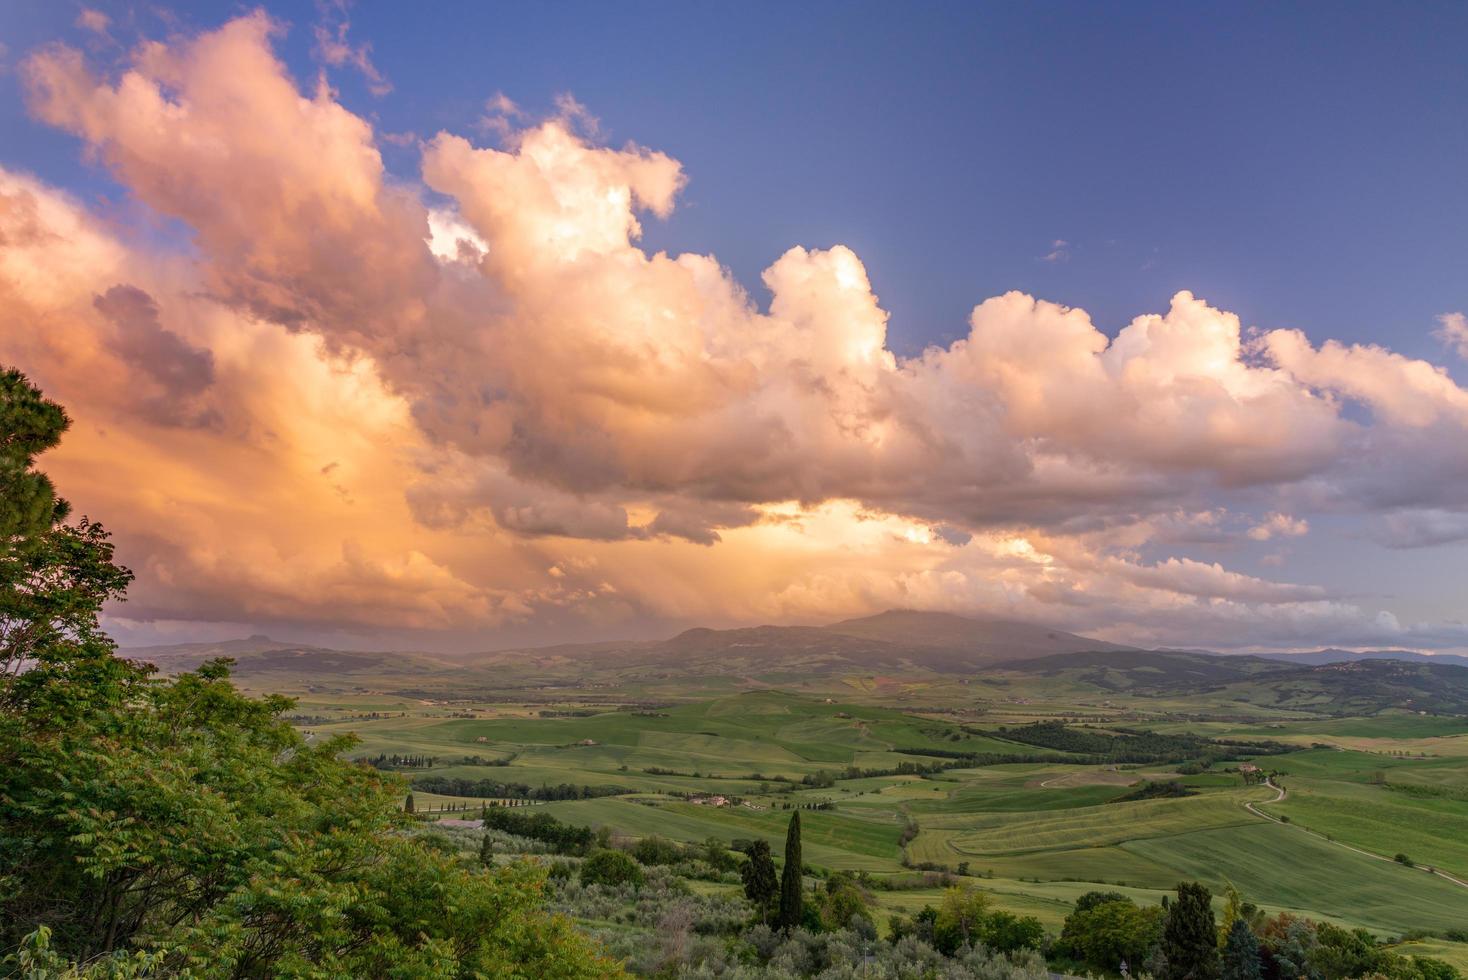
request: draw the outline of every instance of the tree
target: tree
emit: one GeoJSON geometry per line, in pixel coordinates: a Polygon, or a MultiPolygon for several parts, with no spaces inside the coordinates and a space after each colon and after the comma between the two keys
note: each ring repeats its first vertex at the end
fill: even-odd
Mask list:
{"type": "Polygon", "coordinates": [[[97,618],[104,601],[122,598],[133,573],[115,563],[106,530],[85,518],[69,526],[70,504],[57,497],[51,480],[34,468],[35,457],[57,444],[70,422],[59,405],[48,400],[16,370],[0,371],[0,708],[11,691],[9,679],[53,653],[57,643],[110,645],[99,629],[97,618]]]}
{"type": "Polygon", "coordinates": [[[966,886],[957,886],[946,889],[934,921],[934,937],[937,948],[950,955],[963,947],[972,945],[980,939],[982,926],[988,912],[989,902],[987,895],[977,889],[966,886]]]}
{"type": "Polygon", "coordinates": [[[1231,882],[1227,882],[1225,889],[1225,906],[1221,921],[1218,926],[1218,944],[1220,948],[1224,947],[1232,930],[1234,923],[1242,917],[1244,912],[1244,902],[1241,894],[1231,882]]]}
{"type": "Polygon", "coordinates": [[[1112,892],[1090,891],[1080,896],[1076,901],[1074,907],[1074,913],[1082,913],[1100,905],[1115,902],[1131,903],[1131,899],[1119,892],[1112,892]]]}
{"type": "Polygon", "coordinates": [[[1140,907],[1120,893],[1090,892],[1077,901],[1075,909],[1065,920],[1058,947],[1099,972],[1117,971],[1124,960],[1134,970],[1146,961],[1148,955],[1160,942],[1166,914],[1160,906],[1140,907]]]}
{"type": "Polygon", "coordinates": [[[1239,917],[1234,919],[1227,936],[1223,950],[1221,976],[1222,980],[1260,980],[1261,971],[1260,945],[1248,923],[1239,917]]]}
{"type": "Polygon", "coordinates": [[[1197,881],[1177,885],[1177,897],[1169,909],[1163,932],[1162,953],[1167,963],[1162,980],[1215,980],[1219,973],[1218,937],[1211,905],[1211,892],[1197,881]]]}
{"type": "Polygon", "coordinates": [[[730,852],[728,845],[717,837],[708,837],[698,852],[698,856],[716,870],[722,872],[735,870],[739,867],[740,863],[730,852]]]}
{"type": "Polygon", "coordinates": [[[980,936],[983,944],[991,950],[1001,952],[1013,952],[1023,949],[1039,949],[1043,944],[1045,932],[1043,924],[1035,916],[1019,916],[1003,910],[994,910],[983,920],[980,936]]]}
{"type": "Polygon", "coordinates": [[[416,810],[414,794],[410,792],[406,796],[404,806],[404,812],[408,814],[414,814],[416,810]]]}
{"type": "Polygon", "coordinates": [[[458,858],[407,834],[401,778],[343,761],[351,737],[309,744],[282,716],[294,705],[287,697],[245,697],[231,683],[226,659],[171,679],[155,678],[152,668],[120,659],[96,621],[103,600],[120,597],[130,575],[113,561],[105,530],[87,521],[66,526],[67,509],[32,462],[58,439],[66,417],[14,371],[0,376],[0,704],[0,948],[19,948],[37,976],[142,976],[138,953],[148,958],[147,975],[215,977],[306,976],[510,976],[599,977],[619,972],[564,920],[545,915],[540,904],[541,872],[526,865],[489,871],[461,866],[458,858]]]}
{"type": "Polygon", "coordinates": [[[800,816],[798,810],[792,814],[787,832],[777,922],[782,929],[789,930],[800,926],[803,916],[803,872],[801,846],[800,816]]]}
{"type": "Polygon", "coordinates": [[[823,894],[820,898],[818,916],[824,929],[833,931],[846,928],[855,916],[867,920],[870,912],[866,895],[853,875],[848,872],[834,874],[827,880],[823,894]]]}
{"type": "Polygon", "coordinates": [[[644,875],[642,869],[634,859],[623,851],[605,849],[593,852],[582,864],[580,872],[581,881],[585,884],[595,884],[609,886],[631,885],[638,888],[644,883],[644,875]]]}
{"type": "Polygon", "coordinates": [[[1271,976],[1319,980],[1320,974],[1311,963],[1312,955],[1319,945],[1315,923],[1308,919],[1288,913],[1281,913],[1263,922],[1258,933],[1264,948],[1263,958],[1268,964],[1267,974],[1271,976]]]}
{"type": "Polygon", "coordinates": [[[751,841],[747,851],[748,857],[741,870],[745,895],[759,913],[761,921],[767,921],[780,893],[780,885],[768,842],[762,839],[751,841]]]}

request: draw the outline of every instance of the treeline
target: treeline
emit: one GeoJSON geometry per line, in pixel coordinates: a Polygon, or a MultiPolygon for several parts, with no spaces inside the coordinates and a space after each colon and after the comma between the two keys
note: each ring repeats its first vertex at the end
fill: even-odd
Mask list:
{"type": "Polygon", "coordinates": [[[590,827],[563,823],[544,811],[525,813],[516,808],[489,806],[483,809],[481,816],[485,827],[546,844],[558,853],[570,855],[586,855],[595,839],[595,834],[590,827]]]}
{"type": "Polygon", "coordinates": [[[778,805],[778,809],[787,810],[802,810],[829,811],[837,809],[836,803],[832,801],[827,800],[825,801],[799,803],[783,802],[778,805]]]}
{"type": "Polygon", "coordinates": [[[891,770],[863,770],[863,774],[878,775],[891,775],[914,771],[921,773],[934,773],[948,769],[1010,764],[1051,763],[1058,761],[1054,755],[1017,753],[977,753],[935,748],[893,748],[893,752],[901,754],[932,757],[950,760],[947,764],[935,764],[923,768],[920,764],[916,770],[904,769],[902,764],[891,770]]]}
{"type": "Polygon", "coordinates": [[[469,779],[438,776],[421,776],[414,779],[412,784],[415,790],[448,796],[491,798],[509,798],[550,801],[588,799],[625,794],[633,791],[626,787],[611,785],[595,786],[565,783],[561,784],[534,786],[524,783],[485,779],[469,779]]]}
{"type": "Polygon", "coordinates": [[[1274,742],[1233,741],[1215,740],[1187,733],[1167,734],[1143,730],[1117,729],[1118,734],[1110,735],[1072,727],[1060,721],[1044,721],[1014,728],[1000,727],[999,734],[1008,740],[1091,758],[1095,763],[1131,763],[1140,764],[1197,761],[1205,766],[1212,762],[1235,757],[1239,754],[1266,755],[1288,751],[1288,747],[1274,742]]]}
{"type": "Polygon", "coordinates": [[[899,915],[892,916],[889,923],[890,941],[897,945],[910,936],[931,946],[945,956],[954,957],[966,949],[979,945],[991,951],[1008,953],[1026,949],[1040,950],[1045,942],[1044,926],[1037,917],[1019,915],[992,907],[989,897],[984,893],[965,884],[948,888],[939,906],[926,905],[909,919],[899,915]]]}
{"type": "Polygon", "coordinates": [[[428,769],[437,764],[437,757],[430,756],[380,753],[379,755],[358,760],[380,770],[390,770],[419,768],[428,769]]]}
{"type": "Polygon", "coordinates": [[[1050,951],[1053,968],[1069,973],[1146,973],[1160,980],[1347,980],[1367,977],[1394,980],[1459,980],[1458,970],[1441,960],[1396,954],[1363,929],[1351,930],[1284,912],[1271,917],[1230,888],[1220,921],[1216,921],[1209,889],[1195,882],[1179,884],[1175,898],[1154,906],[1141,906],[1122,893],[1095,891],[1080,896],[1050,951]]]}
{"type": "Polygon", "coordinates": [[[1144,779],[1139,786],[1127,793],[1107,801],[1109,803],[1117,803],[1181,797],[1196,795],[1196,791],[1190,789],[1177,780],[1154,781],[1144,779]]]}

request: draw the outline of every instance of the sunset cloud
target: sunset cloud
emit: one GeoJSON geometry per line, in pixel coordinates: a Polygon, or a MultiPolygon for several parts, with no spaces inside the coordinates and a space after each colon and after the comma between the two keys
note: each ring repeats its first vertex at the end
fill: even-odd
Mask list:
{"type": "MultiPolygon", "coordinates": [[[[1263,580],[1168,548],[1245,545],[1307,534],[1307,508],[1378,517],[1424,507],[1437,516],[1419,543],[1439,539],[1468,506],[1467,484],[1432,481],[1389,500],[1380,474],[1432,466],[1468,474],[1468,395],[1443,368],[1375,346],[1313,343],[1297,330],[1254,331],[1186,290],[1109,336],[1085,312],[1014,291],[977,303],[961,340],[902,358],[887,346],[887,317],[860,257],[846,246],[791,247],[764,271],[762,305],[712,255],[650,253],[640,245],[645,222],[670,215],[687,180],[680,162],[654,148],[603,145],[574,100],[537,122],[500,97],[494,146],[445,131],[423,140],[418,174],[387,171],[375,129],[322,82],[304,92],[272,50],[283,28],[258,11],[199,35],[141,45],[122,72],[100,71],[70,47],[46,48],[24,63],[34,115],[70,134],[145,208],[190,230],[189,248],[158,246],[28,175],[0,171],[0,358],[29,372],[80,421],[49,464],[66,492],[113,527],[140,576],[128,617],[475,631],[552,616],[594,621],[823,619],[897,605],[1004,613],[1123,639],[1176,644],[1286,644],[1315,630],[1337,642],[1404,642],[1420,633],[1314,585],[1263,580]]],[[[321,60],[351,65],[386,86],[340,18],[316,35],[321,60]]]]}
{"type": "Polygon", "coordinates": [[[1462,312],[1442,313],[1438,318],[1439,328],[1434,332],[1438,339],[1461,357],[1468,359],[1468,316],[1462,312]]]}

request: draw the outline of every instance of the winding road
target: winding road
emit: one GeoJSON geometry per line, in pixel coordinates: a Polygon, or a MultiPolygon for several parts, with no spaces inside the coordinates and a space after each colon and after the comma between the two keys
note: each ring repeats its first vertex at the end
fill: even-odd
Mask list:
{"type": "MultiPolygon", "coordinates": [[[[1286,821],[1259,810],[1255,802],[1247,801],[1243,803],[1245,809],[1257,816],[1274,823],[1292,827],[1336,846],[1341,847],[1372,859],[1392,863],[1397,863],[1391,858],[1355,847],[1333,839],[1317,832],[1286,821]]],[[[1468,888],[1468,882],[1453,875],[1435,868],[1431,869],[1421,868],[1458,886],[1468,888]]],[[[1276,797],[1263,803],[1278,803],[1286,798],[1287,792],[1284,787],[1273,783],[1271,778],[1266,778],[1264,785],[1276,791],[1276,797]]]]}

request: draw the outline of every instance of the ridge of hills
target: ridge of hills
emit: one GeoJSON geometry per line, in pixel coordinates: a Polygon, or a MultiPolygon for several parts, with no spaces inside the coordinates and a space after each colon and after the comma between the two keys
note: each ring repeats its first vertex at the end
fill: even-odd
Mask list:
{"type": "Polygon", "coordinates": [[[213,657],[234,657],[236,676],[274,683],[299,680],[418,692],[634,687],[638,685],[701,687],[773,686],[857,674],[912,678],[966,677],[1016,688],[1044,684],[1096,694],[1126,694],[1152,698],[1205,697],[1211,702],[1326,713],[1373,712],[1388,708],[1468,715],[1468,668],[1459,657],[1390,657],[1385,650],[1348,658],[1345,650],[1313,654],[1233,655],[1181,650],[1143,650],[1020,622],[899,609],[825,626],[763,626],[728,629],[693,628],[661,641],[616,641],[509,649],[456,657],[417,653],[343,651],[254,637],[231,641],[126,649],[121,653],[173,673],[190,669],[213,657]]]}
{"type": "Polygon", "coordinates": [[[1260,655],[1268,658],[1290,663],[1312,665],[1369,660],[1393,660],[1431,664],[1446,664],[1468,667],[1468,657],[1451,654],[1425,654],[1414,651],[1394,649],[1354,651],[1332,648],[1326,648],[1318,651],[1293,653],[1269,653],[1260,655]]]}
{"type": "Polygon", "coordinates": [[[400,665],[415,672],[429,665],[447,669],[507,665],[552,665],[581,660],[586,668],[656,666],[702,667],[720,672],[752,668],[827,672],[834,669],[884,668],[952,672],[1003,662],[1080,652],[1132,651],[1137,649],[1021,622],[999,619],[973,619],[945,613],[892,610],[869,617],[847,620],[823,627],[768,625],[727,629],[691,628],[663,641],[612,641],[517,648],[451,657],[416,653],[342,651],[308,645],[284,643],[259,635],[237,640],[124,649],[124,656],[155,663],[162,669],[187,669],[211,657],[236,657],[238,673],[286,669],[305,658],[318,658],[324,665],[378,670],[400,665]]]}

